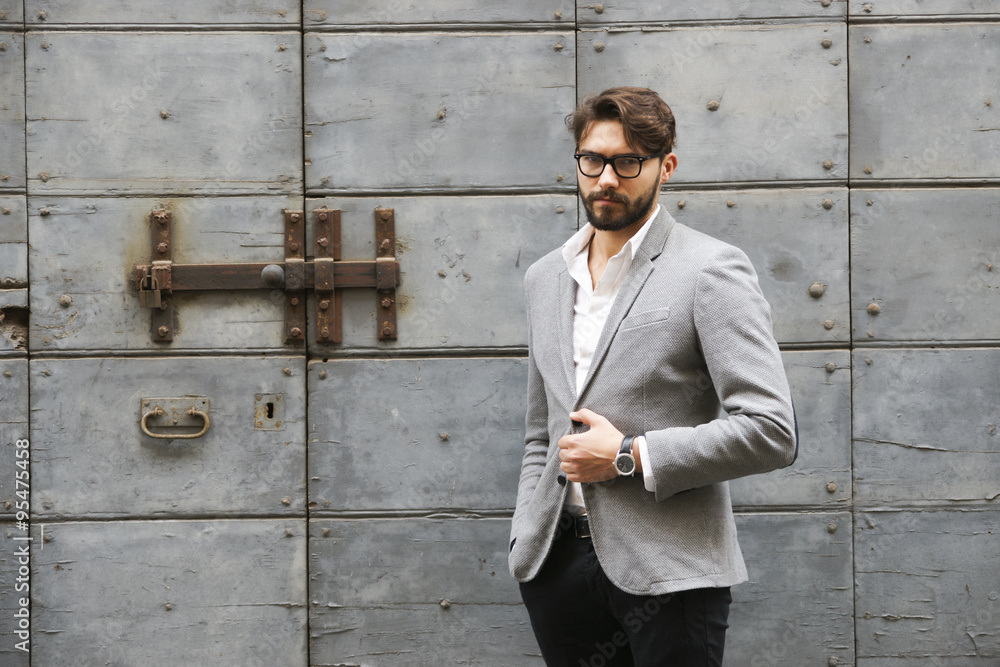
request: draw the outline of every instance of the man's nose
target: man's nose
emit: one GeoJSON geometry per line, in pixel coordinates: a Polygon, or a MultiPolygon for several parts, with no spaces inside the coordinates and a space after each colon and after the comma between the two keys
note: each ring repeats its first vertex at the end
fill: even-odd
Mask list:
{"type": "Polygon", "coordinates": [[[610,162],[605,165],[596,185],[602,190],[617,187],[619,183],[618,177],[613,168],[610,162]]]}

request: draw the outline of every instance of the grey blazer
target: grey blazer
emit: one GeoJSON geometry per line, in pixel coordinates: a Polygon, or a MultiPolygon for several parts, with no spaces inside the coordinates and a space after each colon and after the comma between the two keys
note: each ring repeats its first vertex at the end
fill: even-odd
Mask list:
{"type": "Polygon", "coordinates": [[[576,285],[558,248],[538,261],[526,272],[525,287],[529,335],[529,367],[525,445],[511,535],[510,572],[518,582],[534,579],[551,549],[569,486],[559,482],[558,440],[574,428],[568,413],[586,407],[604,416],[623,433],[647,436],[649,465],[657,481],[655,494],[645,490],[641,476],[582,485],[596,553],[607,577],[623,591],[650,596],[693,588],[731,586],[748,578],[737,540],[727,480],[788,466],[795,457],[796,441],[790,394],[778,347],[773,337],[770,310],[758,286],[756,274],[743,251],[679,224],[662,208],[637,253],[600,336],[590,371],[578,398],[575,387],[572,334],[576,285]]]}

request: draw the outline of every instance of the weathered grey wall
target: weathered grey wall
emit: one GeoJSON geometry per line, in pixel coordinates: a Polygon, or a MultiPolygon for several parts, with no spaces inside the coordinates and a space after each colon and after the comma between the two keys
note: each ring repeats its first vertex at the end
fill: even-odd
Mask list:
{"type": "Polygon", "coordinates": [[[579,97],[619,83],[659,89],[678,115],[680,169],[660,201],[677,220],[745,248],[769,300],[800,418],[801,454],[793,468],[731,484],[750,581],[736,589],[726,664],[741,666],[965,667],[1000,664],[1000,518],[1000,357],[1000,9],[986,0],[755,0],[578,2],[201,0],[82,3],[65,0],[0,0],[0,531],[0,665],[26,666],[29,656],[15,649],[18,607],[17,440],[31,437],[32,665],[541,665],[505,556],[521,448],[525,338],[520,280],[525,269],[579,225],[571,138],[561,122],[579,97]],[[400,269],[398,341],[377,341],[372,290],[345,291],[343,345],[285,345],[282,292],[266,291],[178,295],[174,343],[155,343],[131,282],[132,266],[149,260],[149,212],[160,207],[173,211],[174,262],[281,262],[285,255],[281,209],[342,208],[344,259],[374,258],[373,208],[394,207],[400,269]],[[207,402],[212,426],[194,440],[150,438],[140,428],[147,400],[178,397],[207,402]],[[279,411],[269,421],[259,417],[268,401],[279,411]]]}

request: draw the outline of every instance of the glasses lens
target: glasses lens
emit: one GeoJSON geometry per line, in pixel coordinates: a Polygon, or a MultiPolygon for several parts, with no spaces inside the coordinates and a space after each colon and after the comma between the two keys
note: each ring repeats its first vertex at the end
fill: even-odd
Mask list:
{"type": "Polygon", "coordinates": [[[631,178],[639,175],[641,168],[641,160],[634,157],[619,157],[614,159],[614,170],[622,177],[631,178]]]}
{"type": "Polygon", "coordinates": [[[582,155],[579,159],[579,163],[581,171],[584,175],[592,177],[600,176],[603,170],[605,164],[603,159],[601,157],[592,155],[582,155]]]}

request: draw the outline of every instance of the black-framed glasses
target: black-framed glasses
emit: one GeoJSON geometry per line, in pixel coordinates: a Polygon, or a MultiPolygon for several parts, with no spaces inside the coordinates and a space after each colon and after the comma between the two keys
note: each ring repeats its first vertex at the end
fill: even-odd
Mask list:
{"type": "Polygon", "coordinates": [[[620,178],[629,179],[639,177],[644,161],[665,155],[664,151],[654,154],[644,156],[628,154],[614,156],[609,158],[593,153],[577,153],[573,155],[578,163],[580,172],[587,177],[600,177],[607,164],[611,164],[614,171],[620,178]]]}

